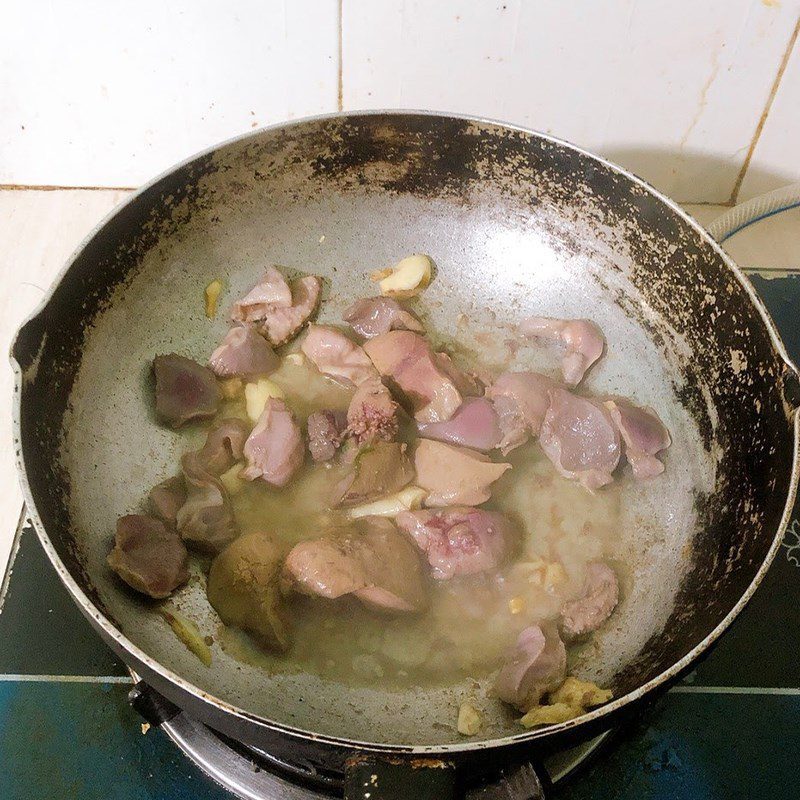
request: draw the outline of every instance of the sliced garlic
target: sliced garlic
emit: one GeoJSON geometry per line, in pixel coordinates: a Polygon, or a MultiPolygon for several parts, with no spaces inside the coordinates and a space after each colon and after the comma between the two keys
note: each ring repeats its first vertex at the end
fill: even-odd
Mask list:
{"type": "Polygon", "coordinates": [[[473,736],[478,733],[482,725],[482,717],[479,711],[467,701],[460,705],[458,714],[457,729],[459,733],[465,736],[473,736]]]}
{"type": "Polygon", "coordinates": [[[207,667],[212,664],[212,653],[209,647],[196,624],[173,609],[161,608],[159,612],[185,646],[207,667]]]}
{"type": "Polygon", "coordinates": [[[550,562],[545,566],[543,585],[548,592],[552,592],[557,586],[565,581],[567,577],[566,572],[562,564],[558,562],[550,562]]]}
{"type": "Polygon", "coordinates": [[[369,503],[351,508],[347,512],[347,516],[353,519],[372,515],[392,517],[396,516],[401,512],[420,508],[428,493],[419,487],[415,486],[408,486],[395,494],[369,503]]]}
{"type": "Polygon", "coordinates": [[[393,267],[387,267],[381,269],[375,270],[370,274],[370,278],[373,282],[377,282],[391,275],[393,271],[393,267]]]}
{"type": "Polygon", "coordinates": [[[286,363],[298,366],[303,364],[305,360],[304,353],[296,352],[294,353],[290,353],[285,356],[284,360],[286,363]]]}
{"type": "Polygon", "coordinates": [[[239,461],[228,470],[220,475],[219,479],[229,495],[236,495],[244,488],[245,482],[239,476],[243,465],[239,461]]]}
{"type": "Polygon", "coordinates": [[[510,567],[513,573],[528,581],[529,583],[541,586],[543,584],[547,563],[542,559],[538,557],[532,557],[531,560],[518,562],[510,567]]]}
{"type": "Polygon", "coordinates": [[[525,727],[529,728],[541,725],[556,724],[564,722],[575,718],[579,716],[583,713],[583,709],[571,706],[564,703],[555,703],[550,705],[536,706],[526,713],[519,721],[525,727]]]}
{"type": "Polygon", "coordinates": [[[205,313],[207,318],[212,319],[216,316],[218,300],[223,288],[223,283],[219,280],[214,280],[205,287],[205,313]]]}
{"type": "Polygon", "coordinates": [[[248,416],[254,423],[257,422],[266,405],[268,399],[272,398],[281,399],[285,399],[285,394],[278,385],[266,378],[262,378],[255,382],[245,384],[245,393],[246,407],[248,416]]]}
{"type": "Polygon", "coordinates": [[[521,613],[525,610],[526,603],[524,597],[520,596],[515,596],[508,601],[508,607],[511,614],[515,615],[521,613]]]}
{"type": "Polygon", "coordinates": [[[550,703],[563,703],[568,705],[585,709],[608,702],[613,696],[611,691],[602,689],[594,683],[589,681],[583,681],[570,675],[558,689],[550,694],[549,699],[550,703]]]}
{"type": "Polygon", "coordinates": [[[432,260],[427,255],[415,254],[403,259],[391,269],[388,274],[383,270],[373,274],[372,279],[378,281],[381,293],[385,296],[401,297],[413,297],[429,285],[432,274],[432,260]]]}

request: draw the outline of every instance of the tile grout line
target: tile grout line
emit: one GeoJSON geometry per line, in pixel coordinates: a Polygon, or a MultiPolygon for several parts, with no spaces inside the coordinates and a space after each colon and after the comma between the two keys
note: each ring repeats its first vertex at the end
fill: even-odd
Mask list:
{"type": "Polygon", "coordinates": [[[792,687],[762,687],[710,686],[681,685],[670,688],[669,693],[696,694],[718,694],[751,695],[800,696],[800,688],[792,687]]]}
{"type": "Polygon", "coordinates": [[[800,266],[786,267],[770,267],[748,266],[741,266],[742,271],[747,275],[754,274],[756,275],[768,273],[779,273],[779,277],[786,277],[792,275],[796,275],[800,274],[800,266]]]}
{"type": "Polygon", "coordinates": [[[338,61],[337,84],[337,108],[339,112],[343,111],[343,4],[344,0],[338,0],[338,61]]]}
{"type": "Polygon", "coordinates": [[[0,683],[5,682],[45,682],[68,683],[102,683],[125,684],[133,683],[133,679],[129,675],[111,676],[56,675],[22,674],[0,674],[0,683]]]}
{"type": "Polygon", "coordinates": [[[729,203],[732,207],[737,204],[740,190],[761,136],[787,67],[800,33],[800,17],[799,15],[780,63],[768,97],[757,125],[741,168],[734,184],[729,203]]]}
{"type": "Polygon", "coordinates": [[[134,191],[139,187],[123,186],[80,186],[21,184],[0,184],[0,191],[6,191],[10,192],[17,191],[45,191],[49,192],[66,191],[134,191]]]}

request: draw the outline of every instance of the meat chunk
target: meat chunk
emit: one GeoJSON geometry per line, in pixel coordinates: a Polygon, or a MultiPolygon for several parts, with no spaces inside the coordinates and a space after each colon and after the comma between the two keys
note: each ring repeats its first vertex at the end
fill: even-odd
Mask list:
{"type": "Polygon", "coordinates": [[[556,630],[551,626],[534,625],[524,629],[519,635],[514,647],[507,657],[495,680],[495,689],[499,698],[524,712],[538,704],[544,695],[557,689],[563,682],[566,676],[566,649],[556,630]]]}
{"type": "Polygon", "coordinates": [[[397,330],[380,335],[366,342],[364,349],[379,373],[391,381],[403,394],[411,406],[416,420],[425,423],[445,421],[450,418],[461,404],[462,397],[454,382],[444,371],[427,341],[417,333],[397,330]]]}
{"type": "Polygon", "coordinates": [[[519,539],[519,530],[504,514],[473,508],[456,506],[435,511],[423,510],[402,512],[396,518],[397,525],[412,537],[416,543],[427,555],[433,577],[439,580],[493,570],[504,561],[519,539]]]}
{"type": "Polygon", "coordinates": [[[526,442],[531,435],[538,436],[546,412],[549,406],[548,391],[559,386],[556,382],[540,373],[528,372],[505,372],[487,389],[486,394],[494,406],[502,436],[499,446],[504,455],[526,442]]]}
{"type": "Polygon", "coordinates": [[[280,360],[264,337],[259,334],[251,324],[233,326],[228,332],[222,342],[214,351],[209,360],[209,367],[219,377],[241,376],[246,377],[269,374],[279,367],[280,360]]]}
{"type": "Polygon", "coordinates": [[[117,523],[114,547],[107,558],[108,565],[131,587],[137,591],[157,599],[168,597],[175,589],[185,583],[189,578],[187,550],[177,533],[166,526],[163,521],[145,515],[128,515],[120,518],[117,523]]]}
{"type": "Polygon", "coordinates": [[[423,438],[417,444],[414,455],[414,465],[416,472],[416,484],[430,493],[424,505],[434,507],[454,505],[478,505],[488,500],[491,495],[489,487],[512,465],[505,463],[494,463],[484,454],[465,448],[423,438]]]}
{"type": "Polygon", "coordinates": [[[392,398],[390,393],[377,376],[361,384],[352,398],[347,411],[348,434],[354,438],[359,445],[378,440],[391,441],[398,435],[398,405],[392,398]]]}
{"type": "Polygon", "coordinates": [[[483,383],[474,375],[466,373],[455,365],[452,359],[447,353],[437,351],[434,355],[434,361],[437,366],[451,381],[462,396],[482,396],[484,389],[483,383]]]}
{"type": "Polygon", "coordinates": [[[325,410],[311,413],[307,420],[308,447],[314,462],[322,462],[331,460],[335,455],[340,443],[343,432],[346,426],[346,421],[343,413],[329,410],[325,410]]]}
{"type": "Polygon", "coordinates": [[[565,320],[539,317],[529,317],[520,324],[519,331],[523,336],[555,340],[567,348],[562,360],[562,373],[566,384],[573,387],[579,384],[590,367],[602,356],[605,345],[605,339],[600,327],[590,320],[582,319],[565,320]]]}
{"type": "Polygon", "coordinates": [[[625,455],[631,466],[635,479],[642,480],[654,477],[664,472],[664,464],[656,455],[671,445],[671,437],[656,412],[650,408],[641,408],[626,400],[615,398],[604,403],[610,414],[625,444],[625,455]]]}
{"type": "Polygon", "coordinates": [[[562,609],[561,629],[565,639],[573,639],[595,631],[607,620],[619,602],[619,586],[615,572],[604,562],[593,562],[588,565],[583,589],[581,595],[578,599],[565,603],[562,609]]]}
{"type": "Polygon", "coordinates": [[[239,537],[230,544],[214,559],[209,573],[207,591],[209,601],[225,624],[235,626],[255,636],[260,643],[271,650],[285,651],[289,643],[289,630],[281,604],[279,580],[282,563],[283,551],[267,533],[249,533],[239,537]]]}
{"type": "Polygon", "coordinates": [[[292,282],[291,286],[292,302],[289,307],[277,306],[271,306],[265,316],[260,320],[259,329],[262,335],[266,337],[273,346],[278,346],[291,340],[305,325],[316,311],[319,303],[321,291],[321,280],[315,276],[305,276],[292,282]]]}
{"type": "Polygon", "coordinates": [[[206,441],[198,454],[200,461],[210,473],[217,476],[228,470],[238,461],[243,459],[244,445],[250,433],[250,425],[239,418],[228,418],[223,420],[210,430],[207,436],[206,441]]]}
{"type": "Polygon", "coordinates": [[[344,313],[343,318],[357,334],[365,338],[371,338],[393,330],[406,330],[423,333],[424,329],[417,317],[392,298],[381,296],[361,299],[352,304],[344,313]]]}
{"type": "Polygon", "coordinates": [[[560,473],[566,477],[579,480],[587,488],[596,489],[612,481],[612,474],[619,462],[621,451],[619,434],[608,411],[600,404],[572,394],[562,388],[549,391],[550,405],[543,421],[539,439],[542,449],[560,473]]]}
{"type": "Polygon", "coordinates": [[[468,397],[450,419],[444,422],[432,423],[416,423],[421,436],[488,452],[500,444],[502,436],[497,415],[491,402],[485,398],[468,397]]]}
{"type": "Polygon", "coordinates": [[[318,539],[300,542],[290,552],[285,560],[284,577],[298,592],[333,599],[352,594],[364,603],[378,610],[394,612],[414,612],[423,610],[427,604],[427,594],[423,570],[416,548],[390,521],[382,517],[365,517],[349,527],[318,539]]]}
{"type": "Polygon", "coordinates": [[[340,331],[333,327],[321,325],[311,325],[306,336],[301,345],[301,350],[317,368],[322,373],[347,386],[358,386],[368,380],[378,378],[377,371],[363,349],[340,331]]]}
{"type": "Polygon", "coordinates": [[[235,322],[246,323],[262,321],[276,308],[290,308],[293,303],[292,292],[284,277],[274,266],[269,266],[260,282],[242,298],[232,305],[231,317],[235,322]]]}
{"type": "Polygon", "coordinates": [[[332,497],[332,506],[355,506],[395,493],[411,482],[414,477],[414,470],[406,453],[406,444],[377,441],[358,452],[348,473],[336,487],[332,497]]]}
{"type": "Polygon", "coordinates": [[[275,347],[290,340],[300,331],[316,310],[319,302],[321,290],[321,280],[315,276],[307,276],[294,280],[290,287],[281,273],[275,267],[269,267],[261,282],[244,297],[234,304],[230,315],[234,321],[242,323],[256,323],[260,332],[275,347]]]}
{"type": "Polygon", "coordinates": [[[155,376],[155,411],[157,419],[173,428],[177,428],[194,419],[207,419],[215,415],[221,402],[221,393],[214,374],[209,369],[186,357],[174,354],[155,356],[153,363],[153,369],[155,376]]]}
{"type": "Polygon", "coordinates": [[[183,476],[179,475],[169,478],[152,488],[149,493],[149,504],[154,515],[163,521],[169,526],[175,528],[178,511],[186,501],[186,491],[183,476]]]}
{"type": "Polygon", "coordinates": [[[240,475],[247,480],[261,479],[277,487],[285,486],[303,463],[305,450],[303,439],[300,429],[292,413],[283,400],[269,397],[259,419],[244,445],[243,450],[247,465],[240,475]]]}
{"type": "Polygon", "coordinates": [[[184,455],[181,461],[187,492],[186,502],[177,513],[177,528],[183,541],[190,547],[204,553],[215,555],[229,544],[238,534],[238,529],[227,493],[218,478],[209,472],[199,453],[189,453],[184,455]]]}

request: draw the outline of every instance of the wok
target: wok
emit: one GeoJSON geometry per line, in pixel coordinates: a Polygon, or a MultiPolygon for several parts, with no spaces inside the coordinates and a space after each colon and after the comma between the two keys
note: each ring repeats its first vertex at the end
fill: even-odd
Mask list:
{"type": "MultiPolygon", "coordinates": [[[[364,758],[394,760],[405,770],[434,760],[472,773],[587,738],[675,680],[715,642],[750,598],[779,546],[797,484],[797,426],[800,384],[768,314],[741,272],[703,229],[673,203],[628,172],[552,137],[484,120],[430,114],[381,112],[333,115],[270,127],[217,146],[160,176],[113,212],[80,246],[35,314],[23,325],[14,341],[16,450],[27,506],[44,548],[68,590],[100,635],[158,694],[216,730],[312,768],[356,772],[364,758]],[[322,320],[337,320],[346,304],[370,291],[365,274],[410,252],[429,252],[439,268],[427,295],[428,323],[437,334],[491,363],[512,325],[527,313],[596,319],[608,338],[608,353],[586,384],[592,392],[626,395],[657,409],[674,436],[664,476],[643,485],[626,480],[618,557],[631,565],[623,601],[591,652],[577,653],[574,670],[614,689],[614,701],[571,722],[525,732],[498,702],[478,737],[463,739],[450,726],[465,689],[462,685],[391,692],[341,686],[309,674],[271,676],[215,650],[213,666],[207,669],[179,642],[155,611],[123,588],[104,565],[116,518],[137,508],[148,488],[172,473],[192,438],[162,429],[152,418],[148,369],[154,353],[177,351],[204,361],[227,327],[222,315],[213,323],[203,317],[202,290],[214,278],[225,277],[229,301],[250,286],[266,263],[326,278],[322,320]]],[[[184,589],[181,607],[210,630],[216,622],[200,586],[184,589]]]]}

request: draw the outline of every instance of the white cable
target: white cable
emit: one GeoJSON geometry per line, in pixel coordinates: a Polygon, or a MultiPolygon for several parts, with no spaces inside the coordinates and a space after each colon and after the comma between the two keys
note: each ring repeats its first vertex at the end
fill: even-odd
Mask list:
{"type": "Polygon", "coordinates": [[[800,206],[800,183],[795,183],[756,197],[734,207],[717,218],[706,228],[714,239],[721,243],[734,234],[751,224],[778,213],[800,206]]]}

